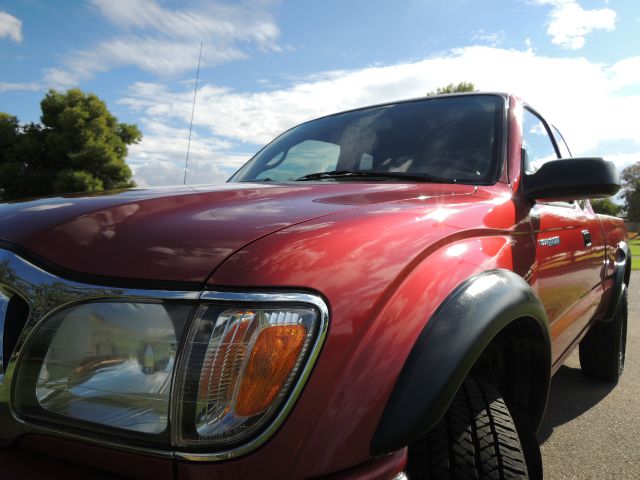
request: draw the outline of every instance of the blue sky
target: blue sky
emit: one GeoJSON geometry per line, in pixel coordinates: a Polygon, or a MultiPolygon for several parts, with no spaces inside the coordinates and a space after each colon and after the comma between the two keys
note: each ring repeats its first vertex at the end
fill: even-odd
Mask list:
{"type": "Polygon", "coordinates": [[[181,184],[199,45],[204,45],[188,183],[221,182],[265,142],[296,123],[324,114],[364,105],[423,95],[428,91],[452,82],[473,81],[480,90],[516,92],[535,106],[563,131],[575,155],[602,155],[623,166],[640,159],[640,3],[636,0],[447,0],[365,1],[357,0],[289,1],[249,0],[245,2],[137,0],[98,0],[76,1],[19,0],[0,3],[0,110],[16,115],[24,122],[39,120],[39,102],[47,88],[79,88],[99,94],[121,121],[136,122],[145,136],[141,143],[132,147],[127,160],[139,185],[181,184]]]}

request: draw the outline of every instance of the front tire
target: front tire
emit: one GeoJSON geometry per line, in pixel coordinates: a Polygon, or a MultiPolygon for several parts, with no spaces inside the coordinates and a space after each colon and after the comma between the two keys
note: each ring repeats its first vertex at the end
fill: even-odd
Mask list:
{"type": "Polygon", "coordinates": [[[615,315],[610,322],[599,322],[593,325],[590,330],[580,343],[579,348],[580,365],[583,373],[589,377],[610,382],[617,382],[622,374],[624,367],[626,350],[627,322],[628,311],[627,302],[627,294],[625,290],[615,315]]]}
{"type": "Polygon", "coordinates": [[[525,455],[512,417],[504,401],[495,387],[490,384],[473,377],[468,377],[460,388],[447,412],[438,425],[424,437],[409,447],[407,474],[409,480],[438,479],[495,479],[516,480],[529,479],[525,455]]]}

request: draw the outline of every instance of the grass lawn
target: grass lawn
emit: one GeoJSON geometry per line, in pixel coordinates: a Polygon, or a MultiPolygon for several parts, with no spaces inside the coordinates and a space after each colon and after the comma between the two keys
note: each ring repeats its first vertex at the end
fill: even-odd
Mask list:
{"type": "Polygon", "coordinates": [[[632,256],[632,270],[640,270],[640,239],[635,239],[628,242],[631,250],[632,256]]]}

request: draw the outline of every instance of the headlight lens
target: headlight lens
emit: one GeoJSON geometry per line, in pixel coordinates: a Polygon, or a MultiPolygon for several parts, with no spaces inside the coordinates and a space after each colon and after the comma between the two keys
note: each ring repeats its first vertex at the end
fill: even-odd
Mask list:
{"type": "Polygon", "coordinates": [[[157,434],[167,433],[170,392],[179,340],[192,306],[139,303],[98,302],[79,305],[53,315],[38,331],[21,367],[17,407],[20,411],[37,416],[45,414],[58,420],[72,419],[140,433],[157,434]]]}
{"type": "Polygon", "coordinates": [[[25,347],[19,367],[14,405],[18,413],[24,416],[64,424],[70,428],[96,431],[181,447],[198,447],[235,445],[260,431],[282,406],[305,364],[320,328],[319,312],[312,306],[263,304],[240,307],[210,303],[197,306],[188,303],[158,302],[154,303],[99,301],[76,305],[54,314],[35,330],[25,347]],[[192,316],[191,325],[185,334],[186,325],[192,316]]]}

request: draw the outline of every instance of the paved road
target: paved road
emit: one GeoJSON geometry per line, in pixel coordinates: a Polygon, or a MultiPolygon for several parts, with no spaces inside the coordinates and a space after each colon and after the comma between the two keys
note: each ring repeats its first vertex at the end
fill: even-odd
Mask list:
{"type": "Polygon", "coordinates": [[[577,351],[563,365],[553,379],[547,412],[538,436],[543,456],[545,479],[640,479],[640,271],[633,271],[630,284],[628,339],[625,372],[616,386],[588,379],[580,373],[577,351]]]}

